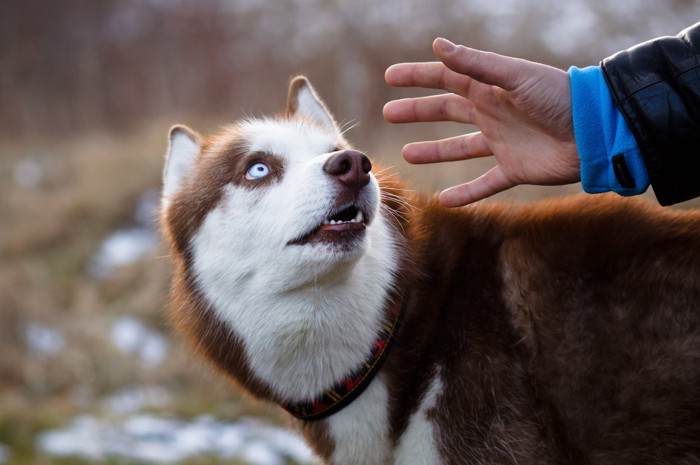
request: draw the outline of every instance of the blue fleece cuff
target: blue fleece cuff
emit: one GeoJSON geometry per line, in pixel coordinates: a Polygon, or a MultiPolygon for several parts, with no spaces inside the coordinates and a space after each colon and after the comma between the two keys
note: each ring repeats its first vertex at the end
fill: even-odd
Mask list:
{"type": "Polygon", "coordinates": [[[591,66],[583,69],[572,67],[568,70],[571,85],[574,134],[580,159],[581,179],[584,191],[590,193],[613,191],[624,196],[636,195],[645,192],[649,185],[649,177],[636,141],[621,113],[614,103],[600,67],[591,66]],[[624,187],[615,172],[615,163],[618,172],[625,171],[623,178],[624,187]],[[619,155],[625,160],[623,164],[620,159],[619,155]]]}

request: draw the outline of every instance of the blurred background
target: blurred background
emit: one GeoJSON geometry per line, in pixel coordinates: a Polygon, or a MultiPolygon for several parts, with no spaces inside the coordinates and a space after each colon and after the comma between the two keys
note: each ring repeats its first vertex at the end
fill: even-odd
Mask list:
{"type": "MultiPolygon", "coordinates": [[[[356,146],[403,175],[415,188],[434,191],[477,176],[490,166],[489,160],[435,167],[410,167],[399,158],[402,145],[410,141],[452,136],[474,128],[448,124],[392,126],[381,119],[382,104],[393,98],[418,94],[415,90],[392,90],[383,82],[384,69],[397,61],[431,60],[432,39],[442,35],[456,42],[563,67],[592,65],[614,52],[659,35],[672,35],[700,19],[700,3],[693,0],[528,0],[197,0],[3,0],[0,4],[0,464],[120,464],[155,463],[277,465],[312,462],[313,458],[296,436],[286,430],[284,417],[276,408],[251,401],[190,356],[179,340],[173,338],[166,317],[169,262],[154,225],[167,128],[179,121],[205,133],[240,116],[274,112],[283,109],[288,80],[299,72],[307,75],[341,122],[359,124],[347,134],[356,146]]],[[[561,188],[519,187],[499,197],[517,200],[579,192],[578,185],[561,188]]]]}

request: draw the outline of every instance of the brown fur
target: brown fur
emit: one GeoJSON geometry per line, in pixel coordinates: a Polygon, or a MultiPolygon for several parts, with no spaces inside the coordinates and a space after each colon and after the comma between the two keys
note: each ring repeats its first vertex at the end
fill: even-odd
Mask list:
{"type": "Polygon", "coordinates": [[[385,369],[393,376],[393,435],[399,437],[436,363],[443,366],[447,386],[434,415],[442,434],[442,451],[448,463],[700,463],[700,213],[666,211],[642,201],[605,197],[584,196],[525,206],[487,204],[449,211],[430,203],[418,206],[410,221],[421,231],[408,243],[421,272],[406,291],[410,304],[402,333],[385,369]]]}

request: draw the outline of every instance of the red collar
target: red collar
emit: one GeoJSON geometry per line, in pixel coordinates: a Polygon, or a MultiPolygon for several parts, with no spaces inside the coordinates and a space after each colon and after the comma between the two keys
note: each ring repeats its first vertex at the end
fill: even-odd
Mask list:
{"type": "Polygon", "coordinates": [[[282,404],[281,406],[296,418],[307,421],[312,421],[325,418],[339,411],[351,403],[365,390],[381,367],[395,338],[400,323],[401,309],[400,301],[396,301],[386,312],[385,322],[380,333],[373,343],[370,353],[364,362],[354,371],[332,387],[313,399],[306,401],[282,404]]]}

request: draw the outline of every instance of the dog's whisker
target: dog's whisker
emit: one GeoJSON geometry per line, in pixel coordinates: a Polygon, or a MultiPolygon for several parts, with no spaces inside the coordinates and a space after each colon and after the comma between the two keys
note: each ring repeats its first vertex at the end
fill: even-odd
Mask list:
{"type": "Polygon", "coordinates": [[[348,132],[353,129],[360,126],[361,123],[358,121],[350,120],[340,124],[339,130],[341,135],[343,136],[348,132]]]}

